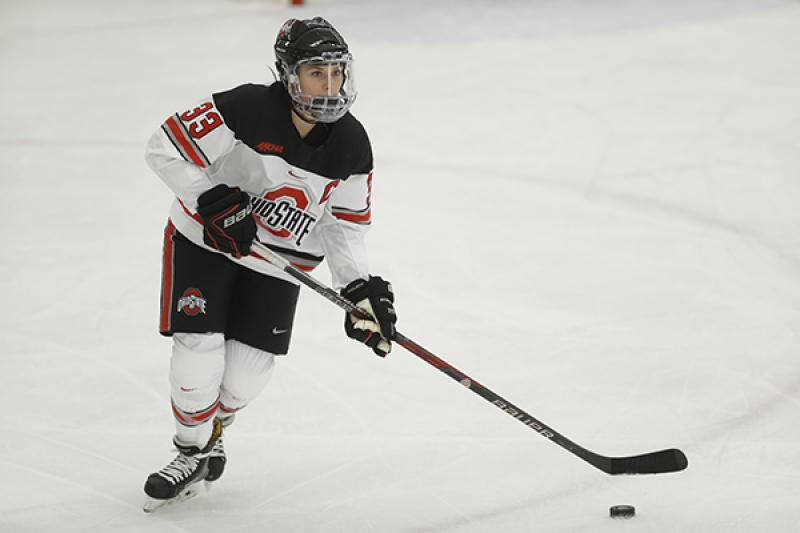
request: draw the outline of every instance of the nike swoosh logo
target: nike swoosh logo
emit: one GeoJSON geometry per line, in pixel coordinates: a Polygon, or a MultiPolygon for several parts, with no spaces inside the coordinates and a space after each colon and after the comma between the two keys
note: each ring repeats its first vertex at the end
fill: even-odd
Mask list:
{"type": "Polygon", "coordinates": [[[195,388],[188,388],[180,387],[180,390],[184,392],[191,392],[197,389],[195,388]]]}
{"type": "Polygon", "coordinates": [[[283,329],[273,328],[272,333],[273,335],[277,335],[285,333],[289,330],[287,329],[283,329]]]}
{"type": "Polygon", "coordinates": [[[297,179],[303,180],[307,178],[299,175],[290,170],[289,169],[288,174],[291,176],[297,179]]]}

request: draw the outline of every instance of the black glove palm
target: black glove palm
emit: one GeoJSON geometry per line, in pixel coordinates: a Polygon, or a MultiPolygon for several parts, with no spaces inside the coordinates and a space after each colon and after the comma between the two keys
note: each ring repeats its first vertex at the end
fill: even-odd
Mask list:
{"type": "Polygon", "coordinates": [[[203,239],[205,244],[223,252],[228,253],[238,258],[249,254],[251,245],[256,235],[256,228],[248,195],[237,187],[232,188],[224,184],[220,184],[205,192],[198,198],[198,207],[197,211],[204,223],[203,239]]]}
{"type": "Polygon", "coordinates": [[[345,319],[345,328],[347,336],[368,345],[379,356],[384,357],[392,350],[390,341],[394,339],[396,334],[395,325],[397,318],[393,304],[394,297],[390,283],[379,277],[371,277],[367,280],[359,279],[354,281],[347,285],[341,292],[342,296],[373,316],[374,320],[362,320],[347,312],[345,319]]]}

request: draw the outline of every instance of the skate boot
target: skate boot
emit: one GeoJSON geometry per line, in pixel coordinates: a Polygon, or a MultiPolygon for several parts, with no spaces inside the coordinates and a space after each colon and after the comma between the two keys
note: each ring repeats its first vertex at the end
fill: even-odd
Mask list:
{"type": "Polygon", "coordinates": [[[220,478],[224,471],[226,460],[225,450],[224,449],[223,439],[221,436],[214,445],[208,455],[207,475],[205,477],[205,482],[213,482],[220,478]]]}
{"type": "MultiPolygon", "coordinates": [[[[220,436],[209,453],[208,462],[208,473],[205,478],[207,484],[215,481],[222,476],[226,463],[226,456],[224,448],[223,437],[220,436]]],[[[222,418],[216,417],[222,428],[226,428],[233,423],[236,414],[222,418]]]]}
{"type": "Polygon", "coordinates": [[[159,471],[149,475],[145,484],[144,490],[148,497],[144,505],[144,512],[151,512],[165,505],[189,499],[197,495],[197,483],[205,479],[209,471],[209,457],[212,450],[221,436],[221,424],[215,419],[211,438],[206,446],[202,450],[196,446],[187,446],[173,441],[179,453],[169,464],[159,471]]]}

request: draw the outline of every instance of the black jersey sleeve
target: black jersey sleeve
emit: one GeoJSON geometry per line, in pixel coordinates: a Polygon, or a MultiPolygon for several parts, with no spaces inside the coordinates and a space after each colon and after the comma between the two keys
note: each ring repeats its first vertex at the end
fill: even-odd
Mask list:
{"type": "Polygon", "coordinates": [[[373,168],[373,154],[370,140],[363,125],[348,112],[336,125],[335,133],[330,140],[331,152],[338,155],[336,165],[339,174],[346,177],[352,175],[369,174],[373,168]]]}
{"type": "Polygon", "coordinates": [[[255,84],[245,84],[232,89],[212,95],[216,107],[219,111],[227,127],[232,130],[238,139],[242,139],[252,136],[252,131],[256,126],[261,114],[261,110],[265,107],[265,92],[267,87],[255,84]]]}

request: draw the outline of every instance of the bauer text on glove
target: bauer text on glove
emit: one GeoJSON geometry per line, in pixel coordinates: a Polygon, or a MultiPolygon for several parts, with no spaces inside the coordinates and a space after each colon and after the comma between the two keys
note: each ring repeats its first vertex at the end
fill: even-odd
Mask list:
{"type": "Polygon", "coordinates": [[[220,184],[205,192],[198,198],[198,205],[197,212],[203,220],[204,226],[203,235],[204,243],[216,249],[238,258],[249,254],[251,245],[256,235],[256,226],[252,214],[249,196],[238,188],[220,184]]]}

